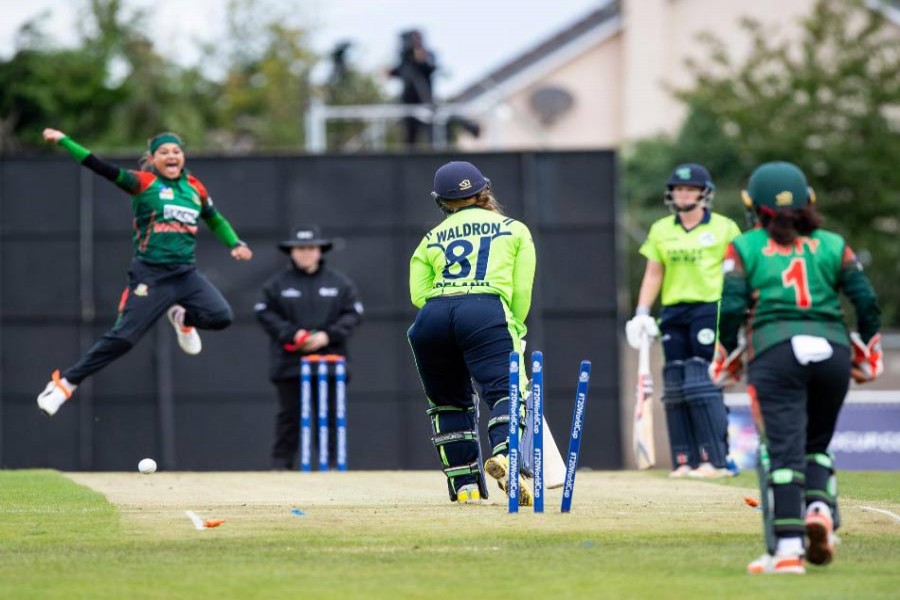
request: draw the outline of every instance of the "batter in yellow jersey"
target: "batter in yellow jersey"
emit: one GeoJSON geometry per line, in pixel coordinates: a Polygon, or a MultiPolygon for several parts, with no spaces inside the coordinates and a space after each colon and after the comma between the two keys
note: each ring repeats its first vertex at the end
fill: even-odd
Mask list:
{"type": "Polygon", "coordinates": [[[684,164],[675,168],[667,183],[665,201],[673,214],[654,223],[639,252],[648,259],[634,316],[625,327],[629,344],[638,349],[642,337],[658,338],[661,329],[665,364],[663,370],[665,408],[673,467],[672,476],[715,477],[732,475],[733,470],[728,468],[727,416],[721,392],[709,379],[707,371],[715,347],[717,310],[722,288],[722,265],[726,247],[741,232],[733,221],[709,210],[715,188],[708,171],[699,164],[684,164]],[[661,290],[660,325],[650,316],[650,310],[661,290]]]}
{"type": "MultiPolygon", "coordinates": [[[[413,304],[420,310],[408,336],[429,406],[434,444],[447,478],[451,501],[475,502],[487,493],[481,471],[472,380],[476,382],[491,414],[487,428],[493,453],[483,466],[505,491],[508,466],[509,356],[525,333],[535,271],[535,249],[530,232],[524,224],[503,214],[493,195],[489,181],[472,163],[452,161],[436,171],[433,196],[447,217],[423,237],[410,260],[410,295],[413,304]]],[[[520,479],[520,504],[531,505],[532,497],[528,484],[520,479]]]]}

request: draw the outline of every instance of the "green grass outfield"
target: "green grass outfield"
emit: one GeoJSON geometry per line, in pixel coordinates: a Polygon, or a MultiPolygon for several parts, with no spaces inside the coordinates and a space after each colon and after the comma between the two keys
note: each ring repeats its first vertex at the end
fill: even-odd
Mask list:
{"type": "Polygon", "coordinates": [[[900,513],[900,473],[841,473],[843,540],[835,563],[827,568],[809,567],[807,576],[748,576],[745,564],[762,552],[759,512],[744,505],[743,495],[756,496],[754,475],[746,473],[726,484],[667,480],[662,472],[578,472],[572,514],[559,514],[559,490],[548,492],[548,513],[508,515],[499,489],[485,506],[449,504],[440,472],[260,473],[86,473],[65,475],[52,471],[0,471],[0,598],[119,598],[519,598],[753,598],[897,598],[900,587],[900,525],[888,516],[863,510],[864,505],[900,513]],[[227,521],[219,528],[196,531],[184,511],[227,521]]]}

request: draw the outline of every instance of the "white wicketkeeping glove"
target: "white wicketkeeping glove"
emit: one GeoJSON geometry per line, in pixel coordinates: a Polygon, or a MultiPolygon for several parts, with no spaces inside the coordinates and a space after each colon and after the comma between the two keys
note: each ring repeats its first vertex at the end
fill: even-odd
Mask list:
{"type": "Polygon", "coordinates": [[[659,336],[659,331],[655,319],[649,315],[636,315],[626,323],[625,329],[627,340],[630,346],[635,349],[639,349],[642,336],[646,335],[651,338],[655,338],[659,336]]]}

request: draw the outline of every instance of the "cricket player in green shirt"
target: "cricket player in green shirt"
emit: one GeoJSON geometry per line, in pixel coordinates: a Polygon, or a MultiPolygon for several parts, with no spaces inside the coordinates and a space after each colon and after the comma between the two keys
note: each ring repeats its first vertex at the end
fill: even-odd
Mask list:
{"type": "Polygon", "coordinates": [[[774,162],[761,165],[753,173],[743,197],[750,214],[758,219],[759,226],[735,239],[727,249],[716,358],[710,368],[712,380],[725,385],[739,378],[743,367],[737,331],[744,324],[747,343],[748,387],[753,415],[760,435],[759,470],[767,553],[747,566],[750,573],[805,573],[804,559],[819,566],[830,563],[834,556],[839,517],[833,457],[827,452],[851,377],[860,383],[873,380],[883,372],[880,329],[880,311],[875,293],[852,249],[840,235],[820,228],[821,220],[814,207],[815,197],[802,170],[788,162],[774,162]],[[855,308],[858,333],[848,333],[839,297],[841,291],[855,308]]]}
{"type": "Polygon", "coordinates": [[[195,246],[198,221],[202,220],[237,260],[251,260],[252,252],[238,237],[227,220],[215,209],[204,185],[186,170],[182,141],[173,133],[160,133],[148,141],[148,149],[142,160],[144,169],[140,171],[122,169],[100,158],[57,129],[44,129],[43,136],[46,141],[62,146],[82,165],[110,181],[130,195],[134,218],[132,223],[134,255],[128,274],[128,284],[121,296],[115,325],[75,364],[62,372],[55,370],[45,388],[37,397],[38,407],[50,416],[54,415],[85,378],[98,371],[129,351],[162,315],[166,314],[176,333],[179,345],[187,354],[198,354],[202,347],[197,329],[219,330],[229,326],[233,319],[232,310],[223,296],[195,267],[195,246]]]}
{"type": "MultiPolygon", "coordinates": [[[[485,470],[506,490],[508,474],[509,353],[521,347],[520,339],[526,334],[525,321],[530,307],[536,260],[532,237],[526,225],[503,214],[492,192],[490,181],[474,166],[467,162],[449,162],[435,172],[433,196],[447,217],[424,236],[411,258],[409,284],[412,303],[421,310],[407,334],[428,402],[434,442],[448,480],[450,500],[465,503],[478,501],[487,494],[481,476],[472,379],[479,385],[481,396],[491,411],[488,430],[493,455],[485,462],[485,470]]],[[[520,505],[531,506],[533,499],[528,482],[520,475],[520,505]]]]}
{"type": "Polygon", "coordinates": [[[628,343],[637,350],[640,346],[642,336],[658,337],[661,329],[665,364],[663,368],[664,393],[663,398],[673,466],[672,477],[730,477],[736,469],[728,457],[727,432],[727,413],[721,391],[709,379],[707,369],[714,352],[717,313],[722,283],[722,260],[726,246],[741,232],[732,220],[709,210],[715,188],[707,169],[697,163],[677,165],[667,182],[665,201],[673,215],[654,222],[640,252],[648,259],[634,317],[625,325],[628,343]],[[661,308],[659,328],[649,312],[661,289],[661,308]]]}

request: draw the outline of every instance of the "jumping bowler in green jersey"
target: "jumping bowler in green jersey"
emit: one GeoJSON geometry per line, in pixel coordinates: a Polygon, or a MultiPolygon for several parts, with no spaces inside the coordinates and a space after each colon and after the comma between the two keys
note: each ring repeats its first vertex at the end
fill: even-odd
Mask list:
{"type": "Polygon", "coordinates": [[[182,141],[173,133],[161,133],[148,141],[148,150],[142,159],[143,171],[122,169],[101,159],[58,130],[45,129],[43,133],[45,141],[61,145],[82,165],[107,179],[132,196],[134,257],[128,273],[128,285],[121,296],[116,323],[88,352],[79,362],[62,372],[55,370],[44,390],[38,395],[37,404],[48,415],[53,416],[82,381],[130,350],[162,315],[166,314],[176,333],[179,345],[187,354],[198,354],[202,347],[197,329],[224,330],[233,320],[232,311],[224,297],[195,267],[195,249],[198,218],[202,219],[221,242],[231,249],[231,256],[237,260],[251,260],[252,252],[238,237],[229,222],[215,209],[204,185],[186,170],[182,141]]]}
{"type": "MultiPolygon", "coordinates": [[[[424,236],[411,258],[409,283],[412,303],[421,310],[407,334],[429,405],[427,412],[432,422],[433,440],[447,478],[451,501],[476,502],[488,493],[481,475],[473,379],[491,412],[487,427],[493,454],[485,463],[485,470],[506,490],[508,466],[509,353],[521,347],[520,339],[526,334],[525,322],[530,306],[536,259],[531,233],[523,223],[505,216],[493,195],[489,181],[472,163],[450,162],[435,172],[433,196],[447,217],[424,236]]],[[[520,475],[520,505],[531,505],[532,497],[528,484],[520,475]]]]}
{"type": "Polygon", "coordinates": [[[707,170],[701,165],[690,163],[677,166],[667,182],[665,202],[674,216],[666,217],[654,223],[639,252],[648,259],[634,317],[625,325],[628,343],[635,349],[639,348],[642,336],[658,337],[661,329],[665,364],[663,368],[664,392],[663,397],[672,461],[672,477],[723,477],[732,475],[736,469],[728,458],[727,429],[727,413],[721,392],[710,380],[707,373],[709,362],[713,357],[717,311],[722,282],[721,266],[725,248],[741,231],[733,221],[710,210],[715,187],[707,170]],[[659,329],[649,312],[661,289],[661,308],[659,329]]]}
{"type": "Polygon", "coordinates": [[[875,294],[853,251],[840,235],[820,228],[821,220],[814,207],[815,197],[801,169],[788,162],[774,162],[761,165],[753,173],[743,197],[750,214],[758,220],[760,226],[736,238],[728,248],[723,266],[725,273],[716,356],[709,373],[715,382],[725,385],[738,379],[743,368],[737,330],[744,324],[747,341],[748,387],[752,410],[760,436],[759,470],[767,553],[747,566],[750,573],[805,573],[804,558],[813,564],[826,565],[833,560],[839,517],[834,462],[827,450],[852,376],[859,383],[874,380],[884,371],[880,340],[880,311],[875,294]],[[859,333],[848,333],[838,294],[842,291],[854,306],[859,333]]]}

